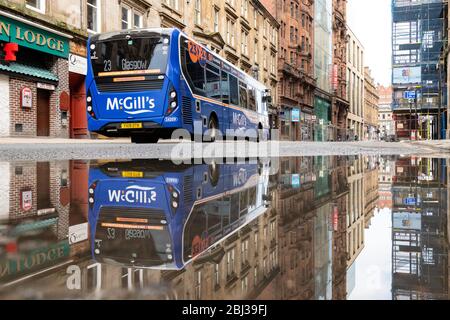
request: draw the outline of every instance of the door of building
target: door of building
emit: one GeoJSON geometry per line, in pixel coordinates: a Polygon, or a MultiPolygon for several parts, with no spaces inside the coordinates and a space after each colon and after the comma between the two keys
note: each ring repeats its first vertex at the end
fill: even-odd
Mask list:
{"type": "Polygon", "coordinates": [[[37,136],[50,136],[50,93],[46,90],[42,90],[38,89],[37,92],[37,136]]]}
{"type": "Polygon", "coordinates": [[[51,204],[50,197],[50,166],[48,162],[38,162],[37,165],[37,208],[38,210],[50,208],[51,204]]]}

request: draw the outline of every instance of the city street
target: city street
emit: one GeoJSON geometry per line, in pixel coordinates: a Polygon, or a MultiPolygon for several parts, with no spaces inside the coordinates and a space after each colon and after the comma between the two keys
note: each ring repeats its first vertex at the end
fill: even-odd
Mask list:
{"type": "MultiPolygon", "coordinates": [[[[284,306],[291,302],[293,315],[307,313],[301,300],[450,300],[450,41],[450,8],[447,0],[159,0],[0,0],[0,303],[4,300],[153,300],[145,309],[163,311],[167,319],[276,319],[292,312],[284,306]]],[[[104,319],[108,311],[128,317],[138,309],[114,305],[96,308],[104,319]]],[[[323,311],[334,309],[313,306],[316,317],[323,311]]],[[[401,306],[404,317],[415,310],[401,306]]],[[[344,305],[341,314],[351,314],[352,308],[344,305]]]]}
{"type": "Polygon", "coordinates": [[[140,159],[166,159],[177,158],[173,152],[178,148],[193,150],[192,157],[188,153],[184,158],[208,158],[212,149],[216,157],[253,157],[257,156],[264,157],[293,156],[297,157],[304,156],[358,155],[420,155],[430,157],[450,157],[450,141],[436,141],[402,142],[391,143],[370,141],[369,142],[276,142],[259,144],[243,142],[222,142],[200,144],[196,143],[161,140],[158,144],[132,144],[129,139],[87,140],[54,139],[4,138],[0,138],[0,161],[21,160],[32,160],[36,161],[52,159],[57,160],[77,160],[102,158],[107,159],[129,158],[140,159]],[[270,154],[266,153],[264,148],[269,148],[270,154]]]}

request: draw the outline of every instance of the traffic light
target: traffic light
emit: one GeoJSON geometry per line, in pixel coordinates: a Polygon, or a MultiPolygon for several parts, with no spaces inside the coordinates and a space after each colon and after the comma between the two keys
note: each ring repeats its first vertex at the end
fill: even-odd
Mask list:
{"type": "Polygon", "coordinates": [[[4,57],[4,61],[9,62],[13,62],[17,61],[16,53],[19,51],[19,47],[17,43],[7,43],[3,45],[3,50],[5,54],[4,57]]]}

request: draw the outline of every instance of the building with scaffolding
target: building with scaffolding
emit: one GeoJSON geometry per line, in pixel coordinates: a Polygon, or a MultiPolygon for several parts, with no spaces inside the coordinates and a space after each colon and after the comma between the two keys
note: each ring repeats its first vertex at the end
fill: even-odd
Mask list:
{"type": "Polygon", "coordinates": [[[392,288],[393,300],[425,300],[448,299],[448,263],[447,240],[447,172],[444,160],[434,159],[425,159],[403,158],[397,160],[393,185],[393,202],[392,225],[392,249],[392,288]]]}
{"type": "Polygon", "coordinates": [[[445,30],[445,16],[446,0],[392,0],[392,13],[393,17],[392,34],[392,58],[393,70],[392,74],[393,94],[393,105],[394,119],[396,123],[396,133],[398,138],[415,140],[438,139],[445,136],[446,124],[446,90],[445,71],[440,62],[441,52],[444,46],[445,30]]]}

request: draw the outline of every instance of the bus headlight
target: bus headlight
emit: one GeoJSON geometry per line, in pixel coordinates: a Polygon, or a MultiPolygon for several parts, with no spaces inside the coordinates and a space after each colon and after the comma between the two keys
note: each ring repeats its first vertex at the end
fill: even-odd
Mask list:
{"type": "Polygon", "coordinates": [[[174,214],[179,207],[179,203],[180,197],[179,193],[173,186],[169,185],[168,185],[168,189],[170,194],[170,201],[173,212],[174,214]]]}
{"type": "Polygon", "coordinates": [[[88,106],[87,109],[87,110],[90,114],[93,110],[92,106],[88,106]]]}
{"type": "Polygon", "coordinates": [[[89,103],[92,102],[92,97],[88,96],[87,99],[88,104],[89,103]]]}
{"type": "Polygon", "coordinates": [[[95,202],[95,191],[97,186],[97,182],[94,182],[88,189],[88,193],[89,199],[88,197],[88,202],[91,208],[92,208],[95,202]]]}
{"type": "Polygon", "coordinates": [[[167,116],[171,115],[178,106],[177,97],[177,93],[173,87],[171,86],[170,92],[169,95],[169,106],[167,110],[166,115],[167,116]]]}

